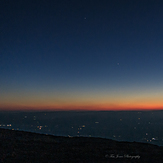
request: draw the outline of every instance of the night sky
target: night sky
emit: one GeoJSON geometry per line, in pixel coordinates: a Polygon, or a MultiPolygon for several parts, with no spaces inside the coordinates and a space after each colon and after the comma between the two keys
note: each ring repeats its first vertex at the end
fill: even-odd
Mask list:
{"type": "Polygon", "coordinates": [[[163,109],[163,0],[1,0],[0,3],[0,110],[110,110],[163,109]]]}

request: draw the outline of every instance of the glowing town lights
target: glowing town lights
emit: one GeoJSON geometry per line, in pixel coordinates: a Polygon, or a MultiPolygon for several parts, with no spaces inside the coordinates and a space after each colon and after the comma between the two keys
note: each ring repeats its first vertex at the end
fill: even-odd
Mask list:
{"type": "Polygon", "coordinates": [[[41,130],[43,126],[37,126],[38,129],[41,130]]]}
{"type": "Polygon", "coordinates": [[[38,129],[41,130],[43,126],[37,126],[38,129]]]}

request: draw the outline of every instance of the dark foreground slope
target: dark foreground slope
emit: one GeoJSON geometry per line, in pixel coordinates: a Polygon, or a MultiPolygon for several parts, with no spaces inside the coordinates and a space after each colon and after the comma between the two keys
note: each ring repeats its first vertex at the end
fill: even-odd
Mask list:
{"type": "Polygon", "coordinates": [[[15,131],[4,129],[0,129],[0,158],[1,158],[0,162],[10,162],[14,163],[14,162],[18,163],[19,162],[23,163],[28,162],[44,162],[48,163],[55,162],[89,162],[91,163],[96,162],[122,163],[127,163],[131,162],[136,163],[154,163],[152,162],[163,163],[163,148],[155,145],[140,143],[132,142],[134,143],[124,142],[119,142],[107,139],[97,138],[73,137],[74,138],[63,137],[59,137],[47,135],[33,133],[20,131],[15,131]]]}

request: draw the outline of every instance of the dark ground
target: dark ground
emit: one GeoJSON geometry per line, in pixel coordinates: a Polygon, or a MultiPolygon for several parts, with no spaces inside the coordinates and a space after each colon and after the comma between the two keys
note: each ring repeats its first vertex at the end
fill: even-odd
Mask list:
{"type": "Polygon", "coordinates": [[[86,162],[90,163],[97,162],[120,163],[130,163],[128,162],[137,163],[155,163],[153,162],[162,163],[163,161],[163,147],[158,146],[145,143],[129,142],[120,142],[107,139],[99,138],[75,137],[67,138],[69,137],[59,137],[48,135],[39,134],[21,131],[10,130],[6,129],[0,129],[0,162],[24,163],[31,162],[38,163],[43,162],[50,163],[67,162],[65,163],[72,162],[79,163],[86,162]]]}

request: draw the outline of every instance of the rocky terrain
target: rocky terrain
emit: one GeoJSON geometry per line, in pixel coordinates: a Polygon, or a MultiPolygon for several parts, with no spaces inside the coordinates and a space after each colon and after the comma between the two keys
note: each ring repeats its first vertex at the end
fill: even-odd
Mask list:
{"type": "Polygon", "coordinates": [[[19,131],[4,129],[0,129],[0,162],[3,163],[7,162],[16,163],[22,162],[25,163],[38,163],[42,162],[51,163],[67,162],[84,163],[94,163],[98,162],[119,163],[154,163],[152,162],[163,163],[163,147],[145,143],[129,142],[120,142],[108,139],[99,138],[75,137],[63,137],[48,135],[33,133],[29,132],[19,131]]]}

